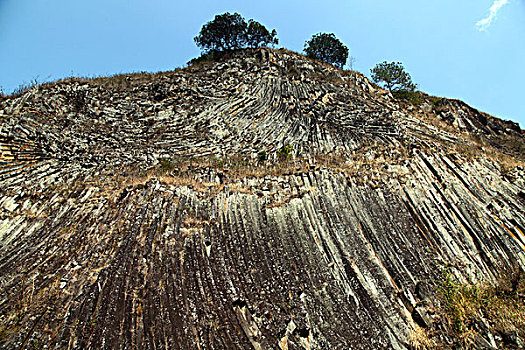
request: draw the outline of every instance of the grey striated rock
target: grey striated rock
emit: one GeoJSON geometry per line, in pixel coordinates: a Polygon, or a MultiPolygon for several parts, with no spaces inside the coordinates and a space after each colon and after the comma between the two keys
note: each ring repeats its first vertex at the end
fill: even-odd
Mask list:
{"type": "MultiPolygon", "coordinates": [[[[519,150],[523,145],[523,132],[511,124],[474,110],[460,101],[447,100],[410,110],[356,72],[344,72],[284,50],[262,50],[237,52],[227,59],[156,75],[134,75],[87,81],[74,80],[35,87],[21,97],[0,100],[0,315],[2,348],[19,348],[46,344],[47,348],[296,349],[408,349],[416,322],[429,328],[436,327],[430,311],[444,268],[462,282],[496,281],[503,272],[525,266],[525,178],[519,150]],[[497,160],[494,153],[520,165],[509,168],[497,160]],[[264,149],[271,159],[261,164],[256,157],[264,149]],[[290,144],[294,147],[288,157],[278,150],[290,144]],[[470,136],[483,137],[483,151],[470,136]],[[494,151],[503,136],[509,141],[494,151]],[[457,131],[454,120],[461,120],[461,132],[457,131]]],[[[480,337],[479,346],[493,346],[480,337]]]]}

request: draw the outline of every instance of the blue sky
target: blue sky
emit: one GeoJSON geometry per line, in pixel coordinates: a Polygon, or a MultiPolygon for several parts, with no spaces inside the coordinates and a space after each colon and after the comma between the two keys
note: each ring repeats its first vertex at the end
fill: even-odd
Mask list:
{"type": "Polygon", "coordinates": [[[374,65],[385,60],[402,62],[422,91],[435,95],[461,99],[475,107],[499,117],[516,121],[525,129],[525,64],[525,0],[442,0],[438,1],[388,0],[344,0],[188,1],[160,0],[0,0],[0,85],[5,92],[10,92],[19,85],[37,78],[40,82],[71,76],[95,76],[129,72],[169,70],[182,65],[200,53],[192,40],[203,24],[219,13],[237,11],[247,18],[253,18],[278,32],[281,46],[301,52],[305,41],[317,32],[334,32],[350,49],[350,55],[355,58],[354,69],[367,75],[374,65]]]}

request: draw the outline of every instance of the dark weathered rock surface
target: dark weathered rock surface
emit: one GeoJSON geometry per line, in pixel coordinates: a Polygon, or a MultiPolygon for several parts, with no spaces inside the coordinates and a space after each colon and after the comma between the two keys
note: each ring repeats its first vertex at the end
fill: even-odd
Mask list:
{"type": "Polygon", "coordinates": [[[432,314],[426,310],[445,267],[464,281],[496,281],[502,272],[525,266],[525,183],[523,162],[518,156],[524,145],[523,132],[513,124],[486,115],[458,101],[425,102],[422,108],[404,106],[356,72],[343,72],[286,51],[262,50],[239,53],[229,59],[153,76],[133,75],[98,81],[71,81],[35,87],[25,95],[0,101],[0,315],[2,348],[27,348],[45,345],[49,348],[290,349],[407,349],[416,323],[432,327],[432,314]],[[293,145],[292,159],[275,163],[290,170],[247,174],[219,166],[220,160],[237,157],[250,166],[265,167],[256,160],[260,151],[266,151],[272,162],[279,157],[279,148],[293,145]],[[187,160],[193,157],[196,165],[187,169],[188,183],[177,181],[180,169],[169,168],[169,175],[154,173],[165,159],[187,160]],[[198,166],[199,162],[215,158],[215,166],[198,166]],[[338,164],[322,161],[328,156],[342,159],[338,164]],[[501,138],[512,141],[495,148],[501,138]]]}

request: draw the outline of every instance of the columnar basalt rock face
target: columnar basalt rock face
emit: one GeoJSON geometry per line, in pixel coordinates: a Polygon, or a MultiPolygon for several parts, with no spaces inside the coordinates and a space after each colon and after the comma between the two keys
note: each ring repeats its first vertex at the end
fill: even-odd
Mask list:
{"type": "Polygon", "coordinates": [[[103,80],[73,81],[34,87],[25,95],[0,101],[0,139],[2,148],[0,175],[0,339],[3,348],[27,348],[45,345],[49,348],[294,349],[407,349],[416,324],[443,330],[446,326],[432,310],[435,288],[445,268],[462,281],[495,281],[502,272],[525,266],[525,187],[523,161],[511,155],[524,144],[522,131],[511,124],[483,114],[457,101],[444,100],[421,108],[403,106],[360,74],[342,71],[289,52],[265,49],[239,52],[223,60],[156,75],[133,75],[103,80]],[[505,159],[513,166],[502,167],[488,150],[502,136],[514,141],[505,159]],[[155,173],[167,158],[193,162],[181,181],[182,166],[155,173]],[[476,146],[469,138],[473,133],[487,141],[475,157],[460,150],[476,146]],[[241,159],[240,170],[221,166],[221,159],[241,159]],[[281,147],[292,145],[291,159],[278,160],[281,147]],[[256,158],[264,150],[271,158],[264,163],[256,158]],[[277,164],[277,170],[264,172],[265,164],[277,164]]]}

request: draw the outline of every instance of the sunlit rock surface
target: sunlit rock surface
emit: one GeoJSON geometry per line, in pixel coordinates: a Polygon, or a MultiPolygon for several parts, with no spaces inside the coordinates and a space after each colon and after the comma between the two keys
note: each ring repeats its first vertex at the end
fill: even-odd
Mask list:
{"type": "Polygon", "coordinates": [[[42,347],[62,349],[113,348],[186,349],[407,349],[415,327],[446,328],[431,308],[445,269],[465,282],[496,281],[501,274],[525,265],[525,184],[523,163],[524,135],[517,125],[482,113],[459,101],[425,97],[421,107],[404,105],[357,73],[341,71],[286,50],[238,51],[216,62],[207,62],[171,72],[68,81],[36,87],[23,95],[0,101],[0,343],[3,349],[42,347]],[[292,145],[290,154],[283,156],[281,148],[292,145]],[[266,151],[268,161],[257,160],[261,151],[266,151]]]}

